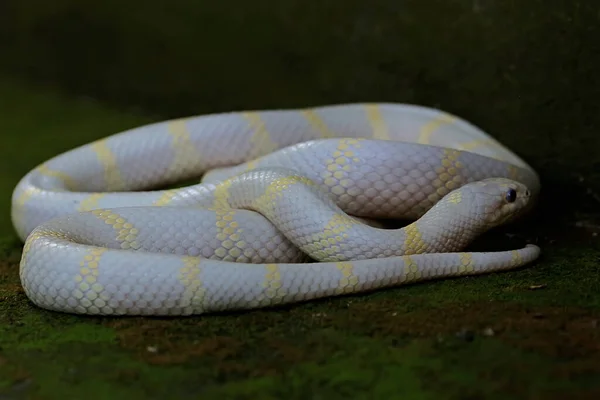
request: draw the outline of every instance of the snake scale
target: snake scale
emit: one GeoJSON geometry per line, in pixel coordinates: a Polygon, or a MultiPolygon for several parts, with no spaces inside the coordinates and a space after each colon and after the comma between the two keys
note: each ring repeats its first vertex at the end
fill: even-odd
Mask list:
{"type": "Polygon", "coordinates": [[[28,298],[39,307],[68,313],[106,315],[187,315],[264,307],[338,295],[363,292],[429,279],[486,273],[520,267],[538,258],[541,249],[531,243],[519,249],[494,252],[464,252],[464,248],[478,235],[526,214],[536,202],[540,188],[539,176],[528,164],[488,134],[457,116],[432,108],[406,104],[382,103],[351,104],[307,108],[225,112],[163,121],[130,129],[62,153],[31,170],[17,185],[12,196],[12,222],[24,245],[20,268],[21,283],[28,298]],[[391,228],[381,225],[384,220],[406,220],[404,226],[391,228]],[[186,180],[195,180],[194,184],[176,186],[186,180]]]}

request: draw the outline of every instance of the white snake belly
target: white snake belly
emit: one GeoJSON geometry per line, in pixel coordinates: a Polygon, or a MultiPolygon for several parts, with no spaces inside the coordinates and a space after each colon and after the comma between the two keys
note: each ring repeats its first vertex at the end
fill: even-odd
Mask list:
{"type": "Polygon", "coordinates": [[[15,230],[25,242],[20,273],[25,293],[35,304],[48,309],[74,313],[103,314],[186,315],[222,310],[261,307],[345,293],[354,293],[423,279],[494,271],[521,266],[538,257],[539,248],[530,245],[518,250],[489,253],[458,252],[471,240],[459,239],[462,220],[426,217],[399,231],[378,229],[363,225],[354,217],[408,219],[420,218],[451,191],[488,178],[508,178],[526,185],[534,200],[540,190],[537,173],[511,151],[469,123],[438,110],[400,104],[350,104],[309,109],[224,113],[161,122],[123,132],[59,155],[29,172],[14,189],[12,215],[15,230]],[[202,183],[181,188],[149,191],[155,187],[205,175],[202,183]],[[307,253],[318,262],[307,263],[307,253]]]}

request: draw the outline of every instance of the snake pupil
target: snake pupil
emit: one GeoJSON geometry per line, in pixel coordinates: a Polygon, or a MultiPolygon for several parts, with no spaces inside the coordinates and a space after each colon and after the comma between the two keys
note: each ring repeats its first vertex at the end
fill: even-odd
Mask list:
{"type": "Polygon", "coordinates": [[[506,200],[510,203],[514,202],[516,200],[516,196],[517,196],[516,190],[512,189],[509,189],[506,193],[506,200]]]}

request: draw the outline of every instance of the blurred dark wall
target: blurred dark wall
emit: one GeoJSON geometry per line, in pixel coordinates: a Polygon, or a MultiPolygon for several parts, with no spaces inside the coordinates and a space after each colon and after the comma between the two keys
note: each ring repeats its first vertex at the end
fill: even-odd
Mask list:
{"type": "Polygon", "coordinates": [[[526,1],[486,0],[325,0],[319,3],[300,0],[258,1],[151,1],[5,0],[0,7],[2,43],[0,68],[8,72],[56,85],[71,93],[89,96],[125,109],[134,107],[164,117],[249,108],[288,107],[356,101],[396,101],[435,106],[457,114],[483,127],[539,166],[555,157],[566,157],[561,163],[580,162],[578,155],[567,155],[574,139],[590,142],[600,121],[597,105],[599,90],[598,70],[600,55],[600,7],[597,1],[530,0],[526,1]]]}

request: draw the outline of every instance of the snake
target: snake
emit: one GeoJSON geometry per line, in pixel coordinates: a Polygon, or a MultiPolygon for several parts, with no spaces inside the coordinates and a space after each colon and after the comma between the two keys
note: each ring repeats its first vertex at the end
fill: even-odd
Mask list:
{"type": "Polygon", "coordinates": [[[477,126],[455,115],[436,108],[404,103],[345,103],[310,107],[218,112],[170,119],[137,126],[76,147],[45,161],[25,174],[13,190],[11,216],[15,231],[24,244],[19,269],[20,282],[28,299],[37,307],[70,314],[184,316],[272,307],[343,295],[355,295],[427,280],[476,275],[518,268],[538,259],[541,248],[531,243],[509,250],[469,252],[467,247],[483,233],[525,217],[536,204],[541,186],[537,172],[514,152],[477,126]]]}

